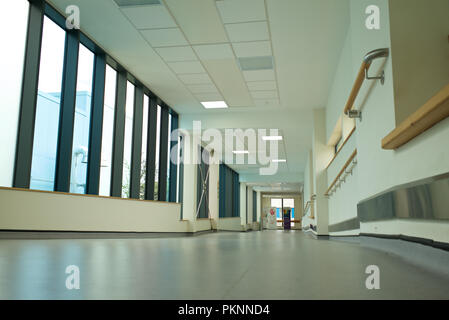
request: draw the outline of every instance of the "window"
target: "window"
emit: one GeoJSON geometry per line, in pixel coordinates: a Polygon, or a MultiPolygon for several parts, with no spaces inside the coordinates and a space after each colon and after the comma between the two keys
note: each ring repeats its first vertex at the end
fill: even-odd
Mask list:
{"type": "Polygon", "coordinates": [[[240,217],[240,190],[239,175],[234,171],[230,168],[224,164],[220,164],[219,171],[219,217],[240,217]]]}
{"type": "Polygon", "coordinates": [[[106,66],[105,87],[104,99],[103,118],[102,138],[101,155],[100,177],[99,194],[105,196],[110,196],[112,159],[113,136],[114,130],[114,119],[115,99],[117,76],[117,72],[108,65],[106,66]]]}
{"type": "Polygon", "coordinates": [[[36,111],[32,160],[30,184],[30,189],[50,190],[54,190],[55,171],[59,120],[61,91],[64,59],[65,35],[65,31],[47,17],[44,17],[41,50],[40,65],[36,111]]]}
{"type": "Polygon", "coordinates": [[[257,192],[255,191],[253,191],[253,222],[257,222],[257,192]]]}
{"type": "Polygon", "coordinates": [[[141,161],[140,180],[140,196],[139,194],[140,199],[145,199],[145,192],[146,174],[147,150],[148,132],[149,110],[149,97],[146,95],[144,95],[143,114],[142,137],[141,161]]]}
{"type": "Polygon", "coordinates": [[[282,199],[283,203],[283,207],[287,207],[292,209],[291,212],[291,218],[294,219],[294,199],[290,198],[291,199],[282,199]]]}
{"type": "Polygon", "coordinates": [[[340,138],[337,142],[334,147],[334,153],[337,153],[339,150],[342,143],[342,139],[343,140],[341,136],[340,138]]]}
{"type": "Polygon", "coordinates": [[[179,135],[178,137],[177,160],[178,158],[177,167],[177,175],[176,202],[179,202],[178,203],[182,202],[183,186],[183,147],[184,149],[183,143],[183,139],[182,135],[179,135]]]}
{"type": "Polygon", "coordinates": [[[132,144],[133,130],[133,122],[134,100],[134,95],[135,87],[128,80],[127,85],[126,101],[125,114],[125,125],[124,148],[123,169],[122,192],[122,198],[130,198],[130,189],[131,167],[132,144]]]}
{"type": "Polygon", "coordinates": [[[170,162],[171,146],[171,135],[172,121],[172,117],[170,113],[168,116],[168,133],[167,152],[167,173],[166,182],[167,180],[166,187],[166,197],[167,201],[169,201],[170,187],[170,166],[171,160],[170,162]]]}
{"type": "Polygon", "coordinates": [[[156,133],[156,137],[155,164],[154,195],[154,200],[158,200],[158,190],[159,170],[159,162],[160,156],[159,158],[160,150],[160,136],[161,116],[161,108],[158,104],[157,108],[157,112],[156,133]]]}
{"type": "Polygon", "coordinates": [[[209,152],[202,147],[200,147],[200,162],[197,167],[197,207],[196,218],[209,218],[209,177],[208,173],[209,169],[209,152]]]}
{"type": "MultiPolygon", "coordinates": [[[[167,142],[171,146],[170,131],[178,127],[177,116],[170,110],[157,106],[157,110],[150,110],[150,98],[146,95],[137,97],[145,105],[137,106],[135,99],[136,88],[128,79],[134,78],[78,29],[70,33],[65,31],[65,18],[54,9],[50,4],[23,0],[17,0],[0,15],[0,24],[5,30],[14,29],[12,33],[5,33],[6,49],[0,52],[0,59],[4,76],[0,88],[3,102],[0,106],[0,142],[3,147],[0,157],[0,185],[24,187],[41,190],[56,190],[82,194],[97,192],[102,196],[118,195],[126,198],[130,197],[131,165],[136,164],[135,176],[137,180],[140,160],[140,190],[136,180],[136,197],[139,190],[139,198],[143,199],[150,190],[145,191],[148,174],[147,162],[151,163],[155,160],[154,178],[149,179],[154,185],[154,198],[158,200],[158,193],[171,195],[170,200],[182,201],[182,189],[176,189],[177,185],[182,186],[182,166],[171,164],[170,148],[164,149],[167,142]],[[134,120],[142,122],[142,137],[134,135],[134,120]],[[142,143],[142,152],[133,156],[133,142],[142,143]],[[150,127],[149,118],[155,121],[152,111],[156,113],[156,128],[150,127]],[[106,60],[114,67],[106,65],[104,84],[101,83],[106,60]],[[29,22],[31,32],[28,37],[34,41],[26,43],[29,22]],[[157,138],[149,143],[148,131],[157,138]],[[23,71],[24,60],[29,68],[24,76],[23,71]],[[35,13],[28,18],[29,7],[35,13]],[[104,103],[101,101],[104,86],[104,103]],[[20,106],[21,96],[26,97],[20,106]],[[101,133],[101,147],[98,138],[101,133]],[[18,128],[24,128],[21,132],[17,132],[18,128]],[[19,161],[15,161],[17,152],[19,161]],[[159,183],[164,186],[160,190],[159,183]]],[[[182,149],[178,147],[178,158],[182,158],[182,149]]]]}
{"type": "Polygon", "coordinates": [[[2,76],[0,79],[0,94],[2,101],[0,105],[0,145],[3,147],[0,155],[0,186],[12,187],[12,184],[19,115],[23,68],[28,18],[28,1],[24,0],[16,0],[9,3],[7,7],[0,11],[0,29],[6,31],[2,33],[2,42],[6,45],[0,52],[0,68],[2,71],[2,76]]]}
{"type": "Polygon", "coordinates": [[[86,188],[89,140],[91,109],[92,87],[93,76],[94,54],[88,49],[84,45],[80,44],[79,49],[77,80],[75,113],[72,150],[70,192],[83,194],[86,193],[86,188]]]}

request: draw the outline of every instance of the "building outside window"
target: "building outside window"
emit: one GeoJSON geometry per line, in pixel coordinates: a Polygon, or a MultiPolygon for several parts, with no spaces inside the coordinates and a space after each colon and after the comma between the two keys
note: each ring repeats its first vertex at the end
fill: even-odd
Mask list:
{"type": "Polygon", "coordinates": [[[116,71],[108,65],[106,66],[105,87],[103,117],[102,137],[101,154],[100,177],[99,190],[99,194],[105,196],[110,196],[111,180],[112,158],[113,139],[114,129],[115,98],[117,77],[116,71]]]}
{"type": "Polygon", "coordinates": [[[56,158],[59,125],[59,118],[64,58],[65,38],[66,34],[64,30],[47,17],[44,17],[42,39],[38,88],[35,123],[31,173],[30,184],[30,189],[48,190],[53,192],[54,189],[56,158]]]}
{"type": "Polygon", "coordinates": [[[71,168],[70,193],[86,193],[86,189],[89,139],[91,111],[92,88],[94,61],[94,54],[88,49],[84,45],[80,44],[79,49],[77,82],[76,95],[76,101],[74,125],[72,151],[71,168]]]}

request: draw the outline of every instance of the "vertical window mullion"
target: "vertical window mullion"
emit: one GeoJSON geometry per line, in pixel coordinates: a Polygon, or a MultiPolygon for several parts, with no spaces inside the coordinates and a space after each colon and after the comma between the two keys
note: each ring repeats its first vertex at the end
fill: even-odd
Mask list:
{"type": "Polygon", "coordinates": [[[68,192],[70,188],[71,166],[75,109],[76,92],[78,59],[79,49],[79,32],[76,30],[66,31],[66,38],[64,58],[64,63],[61,98],[61,104],[59,124],[59,132],[56,159],[55,186],[55,191],[68,192]]]}
{"type": "Polygon", "coordinates": [[[123,162],[124,152],[124,142],[125,120],[126,91],[127,83],[126,72],[119,72],[117,75],[117,83],[115,104],[114,127],[113,152],[112,158],[111,189],[111,196],[117,197],[121,197],[122,193],[123,162]]]}
{"type": "Polygon", "coordinates": [[[157,104],[155,98],[149,98],[149,108],[148,115],[149,113],[148,126],[147,153],[146,176],[145,199],[148,200],[154,200],[155,170],[155,152],[156,148],[157,114],[157,104]]]}
{"type": "Polygon", "coordinates": [[[143,88],[135,86],[134,95],[134,108],[133,129],[133,133],[132,152],[131,160],[130,189],[130,198],[139,199],[140,195],[140,187],[141,161],[142,141],[143,111],[143,88]]]}
{"type": "Polygon", "coordinates": [[[168,111],[166,108],[162,108],[161,111],[160,142],[159,162],[158,195],[158,201],[166,201],[167,177],[167,159],[168,137],[168,111]]]}
{"type": "Polygon", "coordinates": [[[25,56],[24,62],[22,87],[17,141],[13,182],[13,187],[24,188],[30,188],[30,183],[32,158],[35,120],[37,104],[37,98],[41,49],[43,27],[44,9],[44,5],[43,1],[30,2],[29,11],[29,17],[27,30],[25,56]]]}
{"type": "Polygon", "coordinates": [[[95,57],[94,65],[93,94],[91,108],[91,116],[88,158],[86,194],[99,194],[100,166],[101,164],[102,136],[104,101],[105,83],[106,65],[105,56],[97,54],[95,57]]]}

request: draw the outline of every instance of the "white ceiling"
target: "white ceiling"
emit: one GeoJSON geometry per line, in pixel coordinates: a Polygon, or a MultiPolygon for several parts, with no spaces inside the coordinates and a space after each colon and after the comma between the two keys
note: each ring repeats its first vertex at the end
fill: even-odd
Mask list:
{"type": "Polygon", "coordinates": [[[187,127],[192,120],[201,120],[204,127],[227,128],[277,128],[282,130],[284,137],[282,148],[288,164],[280,164],[279,175],[264,180],[255,174],[257,168],[241,166],[235,166],[245,181],[280,183],[301,183],[308,150],[311,148],[313,109],[325,106],[349,21],[349,0],[187,0],[161,0],[161,5],[119,6],[112,0],[49,0],[62,13],[68,5],[77,5],[80,9],[81,29],[153,91],[181,115],[181,125],[187,127]],[[263,70],[241,71],[237,58],[273,56],[273,69],[263,70]],[[224,110],[205,110],[199,102],[224,99],[231,108],[224,110]]]}

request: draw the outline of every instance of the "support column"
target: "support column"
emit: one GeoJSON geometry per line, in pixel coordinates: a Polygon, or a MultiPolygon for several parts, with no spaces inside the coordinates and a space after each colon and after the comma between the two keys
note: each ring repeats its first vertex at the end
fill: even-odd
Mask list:
{"type": "Polygon", "coordinates": [[[183,176],[183,220],[189,220],[189,232],[195,232],[195,228],[197,204],[197,182],[198,158],[198,144],[199,138],[195,133],[191,136],[185,135],[184,140],[183,148],[184,153],[183,176]]]}
{"type": "Polygon", "coordinates": [[[253,215],[253,189],[252,187],[248,187],[247,190],[247,222],[248,228],[253,229],[253,220],[254,222],[253,215]]]}
{"type": "Polygon", "coordinates": [[[219,165],[216,161],[215,156],[211,156],[211,160],[209,166],[209,203],[210,217],[212,221],[214,229],[216,229],[219,217],[219,194],[218,196],[219,188],[219,165]]]}
{"type": "Polygon", "coordinates": [[[240,184],[240,213],[241,223],[243,230],[247,231],[247,214],[246,191],[247,193],[246,186],[247,188],[246,183],[242,182],[240,184]]]}
{"type": "Polygon", "coordinates": [[[327,175],[326,166],[333,153],[332,147],[327,146],[326,138],[325,109],[314,110],[314,124],[312,150],[312,155],[313,159],[312,163],[313,169],[313,184],[314,194],[316,194],[315,209],[315,218],[317,229],[317,235],[328,235],[328,225],[329,221],[328,216],[328,200],[324,195],[327,189],[327,175]]]}
{"type": "Polygon", "coordinates": [[[259,191],[257,191],[257,202],[256,200],[257,207],[256,212],[257,216],[257,220],[259,224],[259,230],[262,230],[262,221],[261,216],[262,218],[261,211],[262,213],[261,198],[261,192],[259,191]]]}

